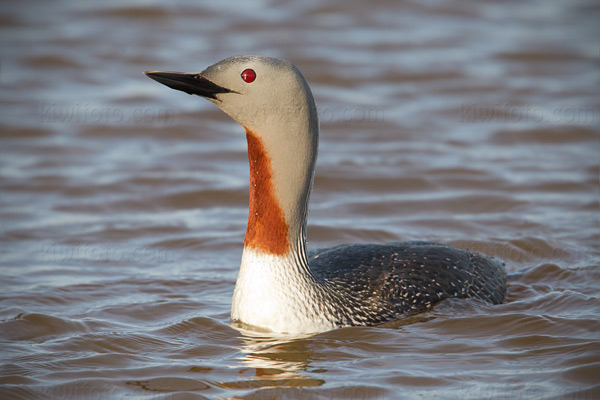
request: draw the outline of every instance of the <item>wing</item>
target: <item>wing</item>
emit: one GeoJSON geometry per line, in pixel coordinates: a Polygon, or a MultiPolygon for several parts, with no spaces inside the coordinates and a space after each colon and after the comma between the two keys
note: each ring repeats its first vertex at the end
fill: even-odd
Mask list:
{"type": "Polygon", "coordinates": [[[336,291],[357,309],[353,313],[363,324],[365,319],[370,321],[376,317],[377,323],[397,318],[403,314],[423,311],[445,298],[474,298],[497,304],[503,301],[506,289],[506,275],[503,264],[499,261],[476,253],[430,242],[400,242],[382,245],[364,244],[344,245],[326,249],[319,249],[309,253],[309,263],[312,273],[318,281],[336,291]]]}

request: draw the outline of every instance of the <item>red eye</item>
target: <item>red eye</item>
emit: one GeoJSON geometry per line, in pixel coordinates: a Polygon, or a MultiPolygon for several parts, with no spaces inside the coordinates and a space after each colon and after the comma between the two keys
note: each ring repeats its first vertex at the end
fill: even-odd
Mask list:
{"type": "Polygon", "coordinates": [[[247,83],[249,83],[253,82],[256,78],[256,74],[254,70],[250,69],[247,69],[243,71],[241,75],[242,79],[247,83]]]}

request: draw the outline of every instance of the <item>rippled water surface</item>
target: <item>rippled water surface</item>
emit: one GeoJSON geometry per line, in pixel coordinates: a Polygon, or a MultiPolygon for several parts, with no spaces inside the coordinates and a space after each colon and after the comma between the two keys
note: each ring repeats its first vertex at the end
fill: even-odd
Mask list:
{"type": "Polygon", "coordinates": [[[0,53],[1,192],[0,393],[3,399],[384,398],[503,399],[600,399],[599,203],[600,137],[599,8],[595,1],[452,1],[299,2],[259,1],[183,2],[152,5],[141,1],[71,2],[28,1],[2,7],[0,53]],[[248,177],[244,131],[207,101],[167,89],[144,77],[142,71],[152,69],[196,71],[234,54],[260,54],[290,59],[303,71],[315,94],[321,121],[321,145],[310,211],[308,237],[312,248],[342,243],[426,239],[472,249],[504,259],[511,276],[506,304],[495,306],[469,301],[446,301],[427,313],[381,327],[341,329],[303,338],[275,338],[242,331],[230,325],[229,308],[240,257],[247,213],[248,177]]]}

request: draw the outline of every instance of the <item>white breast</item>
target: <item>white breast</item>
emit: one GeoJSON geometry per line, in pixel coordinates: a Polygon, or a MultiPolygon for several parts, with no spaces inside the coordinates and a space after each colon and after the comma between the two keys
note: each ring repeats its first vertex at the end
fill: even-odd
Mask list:
{"type": "Polygon", "coordinates": [[[318,286],[309,275],[298,273],[298,267],[294,258],[290,256],[277,256],[245,247],[233,297],[231,315],[233,320],[268,329],[275,332],[292,334],[318,332],[333,329],[336,325],[326,317],[319,307],[319,299],[318,286]]]}

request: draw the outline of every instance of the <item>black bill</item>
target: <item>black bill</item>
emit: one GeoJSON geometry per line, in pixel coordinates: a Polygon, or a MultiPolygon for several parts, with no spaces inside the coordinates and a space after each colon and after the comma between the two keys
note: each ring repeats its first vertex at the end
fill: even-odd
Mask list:
{"type": "Polygon", "coordinates": [[[162,72],[164,71],[146,71],[145,74],[152,79],[173,89],[182,91],[191,95],[198,95],[207,98],[216,99],[215,95],[221,93],[234,93],[236,92],[220,86],[212,82],[200,74],[196,73],[162,72]]]}

